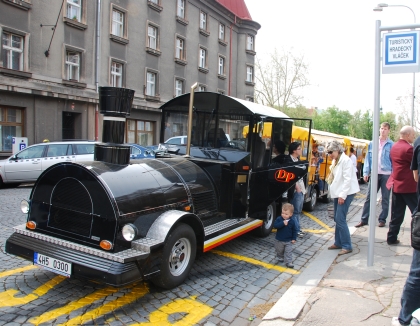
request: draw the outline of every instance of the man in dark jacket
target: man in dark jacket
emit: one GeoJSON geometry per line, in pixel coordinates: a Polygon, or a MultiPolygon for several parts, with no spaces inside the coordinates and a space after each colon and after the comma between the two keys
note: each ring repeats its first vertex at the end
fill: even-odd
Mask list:
{"type": "Polygon", "coordinates": [[[415,134],[414,128],[410,126],[404,126],[400,131],[400,139],[391,147],[390,155],[393,170],[387,184],[388,189],[393,188],[392,197],[391,220],[389,224],[389,229],[387,237],[387,241],[389,245],[399,244],[397,239],[401,225],[404,219],[406,208],[408,206],[412,214],[417,206],[417,197],[416,192],[417,184],[413,178],[413,174],[410,168],[413,157],[413,148],[411,144],[414,142],[415,134]]]}

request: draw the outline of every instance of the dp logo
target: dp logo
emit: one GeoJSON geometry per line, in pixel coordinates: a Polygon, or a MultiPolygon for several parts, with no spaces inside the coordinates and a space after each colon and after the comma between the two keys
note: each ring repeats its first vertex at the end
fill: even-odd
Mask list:
{"type": "Polygon", "coordinates": [[[288,182],[294,179],[295,179],[295,174],[290,172],[288,172],[284,170],[278,170],[276,171],[275,172],[275,180],[279,182],[288,182]]]}

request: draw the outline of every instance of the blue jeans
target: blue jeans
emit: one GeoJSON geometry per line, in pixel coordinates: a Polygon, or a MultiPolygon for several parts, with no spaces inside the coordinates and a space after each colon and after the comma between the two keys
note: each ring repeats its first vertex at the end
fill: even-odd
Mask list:
{"type": "Polygon", "coordinates": [[[349,194],[342,205],[338,205],[338,198],[334,198],[334,220],[336,224],[335,233],[335,244],[336,246],[346,250],[352,250],[352,246],[351,241],[350,234],[346,219],[346,216],[348,212],[350,204],[355,196],[355,193],[350,195],[349,194]]]}
{"type": "Polygon", "coordinates": [[[409,274],[404,287],[401,299],[401,308],[399,316],[399,320],[400,324],[405,325],[410,325],[412,317],[412,313],[416,310],[420,308],[420,302],[419,298],[420,288],[420,251],[413,249],[413,258],[409,274]]]}
{"type": "Polygon", "coordinates": [[[296,229],[297,232],[301,232],[300,223],[300,215],[302,211],[303,206],[304,196],[302,192],[295,192],[292,199],[291,203],[294,207],[294,212],[292,218],[295,221],[296,229]]]}
{"type": "MultiPolygon", "coordinates": [[[[388,215],[389,209],[389,199],[391,191],[387,189],[386,184],[390,176],[391,175],[378,174],[378,179],[377,192],[381,188],[382,200],[382,210],[379,216],[378,220],[385,223],[388,215]]],[[[368,224],[369,220],[370,200],[370,192],[371,182],[369,181],[369,189],[366,200],[363,207],[362,215],[361,220],[364,224],[368,224]]]]}

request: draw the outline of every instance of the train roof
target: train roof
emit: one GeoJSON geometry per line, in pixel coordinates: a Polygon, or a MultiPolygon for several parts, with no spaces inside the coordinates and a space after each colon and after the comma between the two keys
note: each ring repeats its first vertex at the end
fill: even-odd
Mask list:
{"type": "MultiPolygon", "coordinates": [[[[256,103],[217,93],[209,92],[194,92],[194,108],[201,112],[207,112],[212,113],[215,108],[217,108],[218,114],[241,115],[255,115],[276,118],[289,118],[287,115],[280,111],[273,108],[256,103]]],[[[186,93],[173,99],[162,105],[161,108],[164,111],[188,112],[189,107],[190,93],[186,93]]]]}

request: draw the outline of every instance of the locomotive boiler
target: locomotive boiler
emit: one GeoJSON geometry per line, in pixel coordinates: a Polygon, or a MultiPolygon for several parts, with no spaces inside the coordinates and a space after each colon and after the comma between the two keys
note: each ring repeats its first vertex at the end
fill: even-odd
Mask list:
{"type": "Polygon", "coordinates": [[[259,236],[270,235],[276,215],[276,203],[283,193],[307,173],[308,162],[277,164],[272,161],[272,144],[279,139],[290,144],[293,121],[278,110],[215,93],[203,92],[196,93],[193,104],[189,93],[178,97],[162,105],[161,143],[175,132],[183,134],[188,129],[188,145],[176,147],[154,159],[129,160],[129,147],[124,145],[125,118],[130,114],[134,92],[126,89],[103,87],[100,91],[100,110],[104,117],[102,143],[95,144],[95,160],[81,163],[59,163],[46,170],[35,183],[29,199],[21,204],[28,215],[26,223],[15,227],[14,232],[6,242],[6,252],[31,260],[35,264],[68,277],[80,277],[118,286],[141,280],[150,280],[162,288],[172,288],[182,283],[188,275],[197,253],[205,252],[250,231],[259,236]],[[272,131],[269,139],[263,139],[263,129],[269,123],[272,131]],[[248,133],[244,136],[245,126],[248,133]]]}

